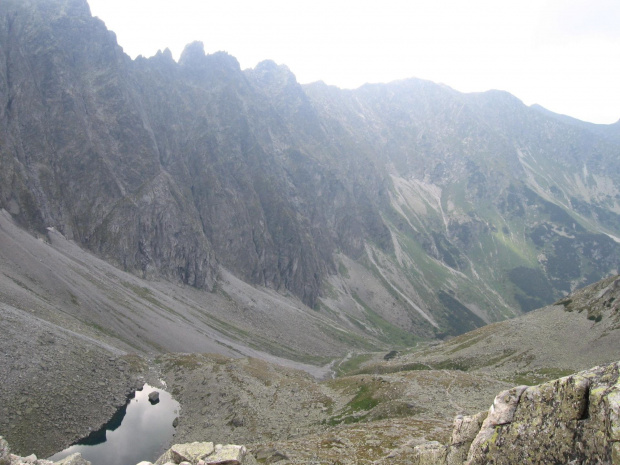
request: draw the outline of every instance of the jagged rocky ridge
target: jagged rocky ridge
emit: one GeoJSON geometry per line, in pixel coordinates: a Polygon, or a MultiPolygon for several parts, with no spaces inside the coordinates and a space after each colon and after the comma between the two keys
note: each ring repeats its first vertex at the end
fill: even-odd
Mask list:
{"type": "Polygon", "coordinates": [[[538,108],[528,108],[512,96],[499,92],[465,95],[429,82],[411,80],[344,91],[319,83],[301,87],[288,69],[268,61],[243,72],[235,59],[223,52],[205,56],[202,44],[190,44],[177,64],[167,50],[151,58],[128,59],[102,21],[91,17],[86,0],[6,0],[0,6],[0,205],[31,230],[44,231],[49,225],[119,267],[148,278],[161,277],[209,290],[215,289],[222,268],[250,283],[293,293],[311,307],[353,327],[394,339],[398,328],[422,336],[455,334],[546,304],[581,285],[619,271],[620,203],[617,129],[560,118],[538,108]]]}

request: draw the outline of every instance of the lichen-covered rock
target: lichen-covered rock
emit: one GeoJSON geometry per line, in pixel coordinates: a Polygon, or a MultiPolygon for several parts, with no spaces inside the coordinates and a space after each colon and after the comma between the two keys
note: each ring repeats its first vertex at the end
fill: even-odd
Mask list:
{"type": "Polygon", "coordinates": [[[517,406],[522,394],[526,390],[526,386],[520,386],[502,392],[496,396],[493,404],[489,410],[487,418],[484,421],[479,432],[473,441],[471,448],[475,450],[486,447],[486,444],[494,439],[497,427],[512,422],[517,406]]]}
{"type": "Polygon", "coordinates": [[[611,391],[607,395],[607,399],[609,408],[610,432],[610,439],[616,442],[620,441],[620,385],[616,384],[611,391]]]}
{"type": "Polygon", "coordinates": [[[474,440],[487,416],[487,412],[481,412],[472,416],[457,416],[454,421],[453,428],[453,432],[451,440],[451,445],[457,445],[466,443],[470,444],[474,440]]]}
{"type": "Polygon", "coordinates": [[[591,370],[525,389],[519,399],[510,422],[494,427],[491,435],[483,428],[470,449],[467,463],[471,465],[492,462],[498,464],[523,463],[541,464],[546,463],[612,463],[613,435],[614,412],[618,410],[618,363],[604,367],[596,367],[591,370]]]}
{"type": "Polygon", "coordinates": [[[476,437],[488,415],[488,412],[481,412],[472,416],[459,416],[455,418],[450,446],[448,448],[445,462],[449,465],[459,465],[463,463],[467,457],[468,452],[472,443],[476,437]]]}
{"type": "Polygon", "coordinates": [[[553,463],[598,464],[620,465],[620,362],[602,367],[596,367],[586,371],[536,386],[529,387],[521,386],[499,393],[485,418],[483,413],[472,417],[459,417],[455,419],[452,440],[448,447],[433,443],[415,447],[412,465],[481,465],[485,464],[508,465],[523,463],[538,465],[553,463]]]}
{"type": "Polygon", "coordinates": [[[483,425],[496,426],[506,424],[512,422],[516,408],[522,394],[526,390],[526,386],[519,386],[506,391],[504,391],[497,395],[490,409],[487,417],[483,425]]]}

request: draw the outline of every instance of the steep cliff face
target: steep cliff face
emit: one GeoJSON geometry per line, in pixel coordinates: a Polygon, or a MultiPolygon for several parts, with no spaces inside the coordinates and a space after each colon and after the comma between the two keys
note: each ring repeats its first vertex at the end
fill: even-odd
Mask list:
{"type": "Polygon", "coordinates": [[[138,78],[146,83],[142,97],[160,147],[164,147],[167,168],[180,185],[188,186],[187,196],[196,207],[205,232],[222,264],[251,282],[278,289],[285,288],[300,296],[310,306],[314,305],[323,277],[329,272],[335,272],[333,252],[343,250],[354,258],[362,254],[364,239],[374,240],[387,250],[391,247],[389,233],[380,216],[377,184],[382,180],[376,175],[365,185],[350,175],[356,170],[333,170],[338,161],[316,115],[290,71],[265,62],[251,72],[242,72],[235,58],[223,53],[206,56],[201,43],[188,45],[177,66],[165,52],[149,60],[137,60],[138,78]]]}
{"type": "Polygon", "coordinates": [[[413,333],[425,336],[455,334],[547,304],[581,285],[613,273],[620,269],[620,196],[617,128],[591,125],[528,107],[504,92],[465,95],[433,83],[411,80],[345,91],[319,84],[300,86],[289,69],[268,61],[242,72],[236,59],[224,53],[205,55],[202,43],[189,44],[177,64],[167,50],[151,58],[129,59],[102,22],[91,16],[86,0],[6,0],[0,7],[0,205],[29,229],[42,231],[49,225],[119,267],[147,278],[161,277],[212,291],[221,266],[249,283],[295,294],[307,305],[354,329],[392,341],[413,333]]]}
{"type": "Polygon", "coordinates": [[[253,283],[292,290],[310,306],[314,305],[324,274],[335,271],[332,255],[337,248],[358,257],[368,237],[390,251],[391,241],[378,209],[382,179],[379,174],[366,181],[363,164],[332,169],[339,155],[293,75],[269,62],[244,75],[235,59],[223,53],[206,57],[201,44],[189,44],[178,65],[168,53],[131,62],[99,19],[92,19],[85,2],[60,0],[51,2],[10,2],[3,7],[2,35],[3,161],[2,204],[25,224],[35,228],[51,225],[122,267],[149,276],[161,274],[198,287],[212,288],[218,259],[228,268],[253,283]]]}
{"type": "Polygon", "coordinates": [[[190,203],[186,201],[160,163],[157,144],[130,74],[130,61],[118,46],[114,37],[100,20],[91,18],[87,3],[80,1],[26,2],[4,2],[0,26],[2,41],[2,111],[0,115],[2,138],[0,149],[3,165],[1,191],[2,205],[28,226],[40,229],[44,226],[55,226],[67,236],[83,244],[119,265],[146,275],[157,272],[196,286],[209,288],[214,284],[215,264],[210,247],[190,203]]]}

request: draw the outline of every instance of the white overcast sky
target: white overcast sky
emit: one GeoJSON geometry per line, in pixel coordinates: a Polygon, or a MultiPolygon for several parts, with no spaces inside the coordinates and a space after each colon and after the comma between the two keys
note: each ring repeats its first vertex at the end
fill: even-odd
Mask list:
{"type": "Polygon", "coordinates": [[[409,77],[416,77],[446,84],[464,93],[496,89],[507,90],[528,104],[537,103],[551,110],[591,122],[609,124],[620,120],[620,0],[354,0],[89,0],[93,15],[100,17],[117,35],[119,43],[133,59],[138,55],[152,56],[160,49],[169,48],[177,60],[186,44],[199,39],[204,43],[206,52],[226,51],[238,59],[244,70],[267,58],[288,66],[302,84],[319,80],[343,88],[355,88],[367,82],[388,82],[409,77]]]}

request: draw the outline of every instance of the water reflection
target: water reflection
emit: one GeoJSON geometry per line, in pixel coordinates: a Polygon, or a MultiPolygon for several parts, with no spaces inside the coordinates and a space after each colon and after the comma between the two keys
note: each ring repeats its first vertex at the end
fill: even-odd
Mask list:
{"type": "Polygon", "coordinates": [[[166,449],[169,445],[174,432],[173,421],[178,416],[179,405],[167,391],[145,384],[141,391],[136,391],[135,396],[123,408],[119,409],[106,425],[101,429],[92,433],[68,448],[52,456],[48,460],[57,461],[77,452],[81,453],[83,457],[94,465],[125,465],[136,464],[144,460],[154,462],[166,449]],[[155,404],[149,402],[148,395],[155,389],[159,392],[159,402],[155,404]]]}

